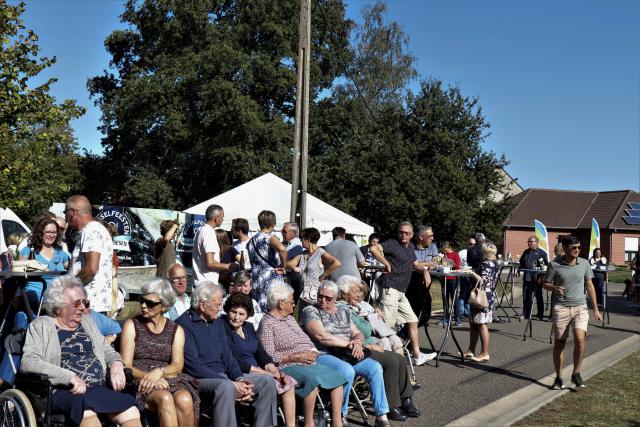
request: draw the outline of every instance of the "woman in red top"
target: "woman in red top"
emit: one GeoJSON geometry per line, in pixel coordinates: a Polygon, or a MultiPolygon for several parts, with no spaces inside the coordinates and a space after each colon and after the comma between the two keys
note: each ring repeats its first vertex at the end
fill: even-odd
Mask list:
{"type": "MultiPolygon", "coordinates": [[[[446,241],[441,245],[444,252],[444,258],[450,261],[452,270],[460,270],[462,265],[461,259],[458,252],[454,251],[449,241],[446,241]]],[[[445,305],[444,322],[447,322],[449,317],[448,308],[454,303],[453,299],[456,286],[456,276],[446,276],[447,288],[446,290],[448,303],[445,305]]],[[[456,326],[461,326],[460,315],[461,315],[458,304],[454,304],[454,310],[456,326]]]]}

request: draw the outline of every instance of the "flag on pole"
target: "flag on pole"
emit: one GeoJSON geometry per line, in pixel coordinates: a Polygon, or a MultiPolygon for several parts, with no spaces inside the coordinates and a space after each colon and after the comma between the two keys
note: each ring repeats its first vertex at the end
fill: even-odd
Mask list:
{"type": "Polygon", "coordinates": [[[591,234],[590,241],[590,245],[589,249],[588,258],[592,255],[595,248],[599,248],[600,246],[600,232],[599,225],[595,218],[592,218],[591,234]]]}
{"type": "Polygon", "coordinates": [[[549,245],[547,229],[543,223],[535,219],[534,221],[535,234],[538,240],[538,247],[543,250],[547,253],[547,259],[550,259],[549,245]]]}

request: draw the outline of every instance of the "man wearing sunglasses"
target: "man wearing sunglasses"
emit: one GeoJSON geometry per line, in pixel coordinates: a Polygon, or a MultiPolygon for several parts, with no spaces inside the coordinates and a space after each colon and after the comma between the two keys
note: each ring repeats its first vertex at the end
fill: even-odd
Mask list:
{"type": "Polygon", "coordinates": [[[73,227],[78,233],[72,255],[72,261],[70,265],[70,272],[81,280],[83,284],[88,297],[91,301],[93,310],[105,314],[112,309],[112,272],[113,266],[112,261],[113,249],[112,238],[108,230],[99,222],[93,219],[91,203],[84,195],[74,195],[67,199],[64,212],[67,223],[73,227]]]}
{"type": "Polygon", "coordinates": [[[581,366],[585,351],[586,334],[589,317],[585,295],[586,290],[594,311],[594,316],[597,321],[602,319],[597,306],[595,290],[592,281],[593,274],[588,261],[579,257],[580,251],[580,240],[574,236],[565,236],[562,240],[564,255],[552,261],[544,277],[544,288],[553,292],[553,331],[555,340],[553,354],[553,359],[556,373],[556,377],[552,389],[563,389],[564,385],[561,375],[566,341],[570,324],[574,335],[573,372],[571,380],[577,389],[585,386],[580,374],[581,366]]]}

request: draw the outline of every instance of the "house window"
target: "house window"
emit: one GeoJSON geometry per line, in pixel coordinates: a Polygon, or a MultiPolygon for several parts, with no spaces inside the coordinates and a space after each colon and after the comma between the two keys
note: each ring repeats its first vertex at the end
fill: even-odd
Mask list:
{"type": "Polygon", "coordinates": [[[638,253],[638,246],[640,242],[640,239],[636,237],[625,237],[625,262],[630,262],[638,253]]]}

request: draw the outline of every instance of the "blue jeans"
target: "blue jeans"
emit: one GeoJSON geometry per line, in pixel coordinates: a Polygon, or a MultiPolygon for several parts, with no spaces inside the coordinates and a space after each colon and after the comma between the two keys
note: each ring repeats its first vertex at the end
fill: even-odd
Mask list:
{"type": "Polygon", "coordinates": [[[467,302],[470,294],[470,283],[469,278],[465,277],[460,277],[459,280],[460,289],[459,290],[459,297],[456,303],[456,308],[458,309],[458,313],[462,316],[467,317],[469,314],[469,306],[467,302]]]}
{"type": "Polygon", "coordinates": [[[322,354],[317,359],[318,363],[334,369],[343,374],[348,383],[344,386],[344,394],[342,412],[343,417],[347,415],[349,396],[350,391],[356,374],[365,378],[369,385],[374,406],[374,410],[375,416],[382,416],[389,412],[389,408],[384,385],[382,365],[370,358],[365,358],[353,366],[348,363],[328,354],[322,354]]]}

